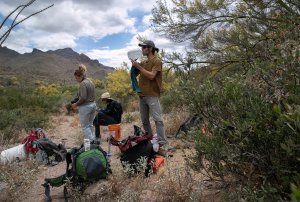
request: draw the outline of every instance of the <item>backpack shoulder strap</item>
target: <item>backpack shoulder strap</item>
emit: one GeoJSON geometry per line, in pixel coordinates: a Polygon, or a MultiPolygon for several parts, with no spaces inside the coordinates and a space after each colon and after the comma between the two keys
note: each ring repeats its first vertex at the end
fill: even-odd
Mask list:
{"type": "Polygon", "coordinates": [[[67,162],[66,171],[66,176],[69,177],[74,176],[76,175],[75,164],[76,156],[78,156],[80,151],[81,152],[82,152],[81,149],[79,149],[75,147],[76,148],[72,148],[68,153],[67,151],[66,158],[66,164],[67,162]],[[71,169],[70,170],[69,166],[72,165],[71,169]]]}

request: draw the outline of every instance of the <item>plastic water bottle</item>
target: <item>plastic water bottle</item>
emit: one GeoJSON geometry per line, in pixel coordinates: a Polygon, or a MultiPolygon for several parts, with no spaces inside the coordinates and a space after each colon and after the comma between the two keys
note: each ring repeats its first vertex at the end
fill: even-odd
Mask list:
{"type": "Polygon", "coordinates": [[[90,139],[84,139],[84,145],[85,151],[91,150],[90,149],[90,139]]]}
{"type": "Polygon", "coordinates": [[[153,146],[153,150],[156,152],[158,152],[159,148],[158,139],[157,138],[157,134],[154,134],[152,139],[151,142],[153,146]]]}

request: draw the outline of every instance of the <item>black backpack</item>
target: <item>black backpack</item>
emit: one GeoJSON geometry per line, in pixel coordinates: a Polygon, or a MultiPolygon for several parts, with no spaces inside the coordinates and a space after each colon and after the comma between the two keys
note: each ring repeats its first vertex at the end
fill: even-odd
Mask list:
{"type": "Polygon", "coordinates": [[[123,109],[121,104],[119,102],[115,101],[113,101],[113,107],[114,105],[113,109],[114,113],[114,118],[115,116],[116,121],[118,121],[118,123],[121,123],[121,118],[123,113],[123,109]]]}
{"type": "Polygon", "coordinates": [[[37,151],[36,156],[36,160],[46,165],[54,165],[58,163],[59,162],[64,161],[66,156],[67,152],[66,148],[61,144],[56,144],[49,139],[45,138],[41,138],[41,139],[36,140],[36,145],[39,150],[37,151]]]}
{"type": "MultiPolygon", "coordinates": [[[[134,126],[134,135],[130,136],[125,139],[121,141],[119,141],[112,139],[111,140],[112,145],[117,146],[118,146],[122,153],[120,160],[122,164],[123,168],[129,168],[130,171],[131,169],[134,173],[138,173],[144,170],[139,170],[138,167],[140,167],[141,160],[144,159],[149,162],[154,158],[155,152],[153,149],[153,146],[150,140],[151,138],[152,140],[152,135],[150,135],[144,131],[139,127],[135,125],[134,126]]],[[[144,171],[145,176],[148,177],[151,169],[151,167],[149,163],[147,163],[146,168],[144,171]]]]}
{"type": "Polygon", "coordinates": [[[150,164],[148,162],[153,158],[155,154],[152,143],[148,140],[144,140],[138,143],[138,144],[121,155],[120,161],[121,161],[123,168],[128,168],[131,170],[135,173],[137,173],[141,171],[143,171],[138,169],[140,163],[143,158],[147,161],[146,169],[144,171],[145,176],[148,177],[150,172],[151,168],[150,164]]]}

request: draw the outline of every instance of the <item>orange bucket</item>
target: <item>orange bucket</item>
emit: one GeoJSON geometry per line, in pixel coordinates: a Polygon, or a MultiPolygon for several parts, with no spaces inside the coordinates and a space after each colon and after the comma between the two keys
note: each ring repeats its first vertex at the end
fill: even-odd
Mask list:
{"type": "Polygon", "coordinates": [[[110,124],[112,125],[108,125],[109,134],[116,140],[119,140],[121,136],[121,125],[119,124],[110,124]]]}
{"type": "Polygon", "coordinates": [[[155,155],[154,157],[154,161],[152,167],[153,172],[156,173],[158,172],[160,168],[164,165],[165,159],[164,157],[159,155],[155,155]]]}

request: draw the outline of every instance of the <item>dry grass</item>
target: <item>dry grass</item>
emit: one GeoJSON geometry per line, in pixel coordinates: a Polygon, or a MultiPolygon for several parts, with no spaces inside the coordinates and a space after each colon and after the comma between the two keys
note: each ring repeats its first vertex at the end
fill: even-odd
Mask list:
{"type": "Polygon", "coordinates": [[[75,140],[76,145],[80,145],[83,144],[84,135],[83,134],[82,130],[78,130],[76,133],[74,138],[75,140]]]}
{"type": "Polygon", "coordinates": [[[134,111],[132,112],[127,112],[122,115],[122,123],[130,123],[138,121],[140,119],[140,115],[139,111],[134,111]]]}
{"type": "Polygon", "coordinates": [[[1,191],[0,197],[0,201],[15,201],[15,200],[20,194],[21,193],[30,188],[31,184],[35,181],[36,174],[38,171],[37,167],[38,167],[36,162],[35,161],[27,160],[29,161],[16,162],[6,165],[0,165],[0,193],[1,191]]]}
{"type": "Polygon", "coordinates": [[[128,103],[126,106],[126,109],[123,111],[130,112],[134,112],[139,110],[139,99],[137,98],[135,99],[133,99],[129,102],[128,103]]]}
{"type": "MultiPolygon", "coordinates": [[[[179,140],[172,140],[170,137],[171,147],[177,150],[173,158],[167,158],[167,162],[158,174],[153,174],[147,178],[142,174],[130,175],[127,170],[123,168],[118,157],[117,157],[110,163],[113,170],[113,174],[109,176],[107,180],[103,180],[91,185],[83,192],[76,190],[71,190],[72,198],[73,201],[145,201],[200,201],[203,197],[203,176],[194,172],[185,164],[183,156],[188,155],[192,147],[190,143],[179,140]],[[185,149],[188,151],[181,154],[179,150],[185,149]]],[[[30,183],[34,183],[35,177],[34,173],[37,172],[37,168],[32,161],[27,161],[20,164],[12,164],[5,166],[0,166],[0,201],[13,201],[22,192],[17,192],[27,189],[30,183]],[[1,186],[5,186],[8,194],[3,194],[1,186]]],[[[188,113],[184,109],[173,111],[169,115],[164,115],[164,121],[167,134],[174,134],[184,120],[188,117],[188,113]]],[[[80,128],[78,116],[70,124],[71,128],[76,128],[76,134],[73,136],[76,141],[76,145],[81,145],[83,138],[82,130],[80,128]]],[[[133,124],[140,125],[140,123],[132,122],[129,124],[124,124],[122,130],[129,131],[131,134],[133,130],[133,124]]],[[[100,131],[104,141],[108,133],[106,126],[102,126],[100,131]]],[[[155,127],[152,129],[155,131],[155,127]]],[[[138,114],[137,112],[132,112],[138,114]]]]}
{"type": "Polygon", "coordinates": [[[77,115],[76,113],[77,117],[72,121],[74,122],[70,123],[70,126],[76,128],[76,127],[80,127],[80,122],[78,113],[77,115]]]}
{"type": "Polygon", "coordinates": [[[170,164],[166,164],[159,174],[153,174],[147,178],[142,174],[129,175],[127,170],[122,168],[121,164],[114,164],[113,174],[109,176],[108,181],[104,182],[99,182],[94,189],[99,190],[99,188],[104,186],[105,190],[98,192],[83,195],[79,200],[84,201],[120,201],[124,202],[153,201],[199,201],[202,195],[201,186],[201,181],[199,177],[196,177],[192,170],[183,164],[183,165],[175,167],[170,164]]]}
{"type": "MultiPolygon", "coordinates": [[[[174,137],[180,126],[189,116],[189,114],[186,109],[182,108],[183,109],[173,109],[170,113],[166,114],[163,114],[163,119],[165,127],[165,130],[167,137],[174,137]]],[[[140,120],[140,116],[139,111],[135,111],[133,112],[127,112],[123,114],[122,119],[122,123],[131,123],[133,127],[134,124],[139,126],[142,127],[142,124],[140,120]]],[[[156,129],[155,124],[152,117],[150,115],[150,123],[153,131],[155,134],[156,129]]]]}
{"type": "Polygon", "coordinates": [[[189,114],[187,110],[183,108],[181,109],[173,109],[170,113],[166,114],[163,116],[165,127],[166,135],[169,137],[174,137],[174,136],[178,130],[180,126],[189,116],[189,114]]]}

